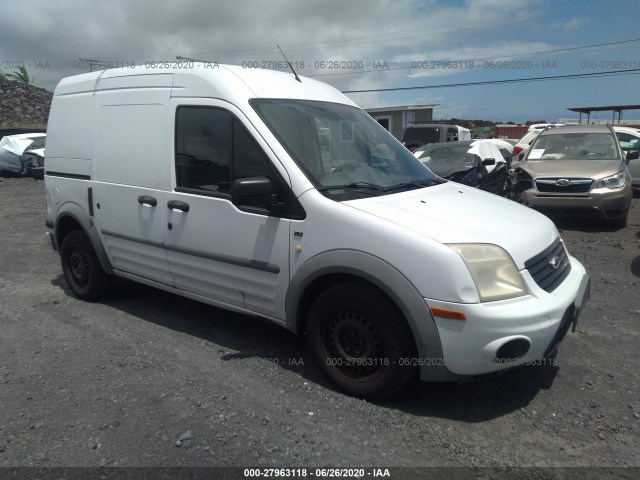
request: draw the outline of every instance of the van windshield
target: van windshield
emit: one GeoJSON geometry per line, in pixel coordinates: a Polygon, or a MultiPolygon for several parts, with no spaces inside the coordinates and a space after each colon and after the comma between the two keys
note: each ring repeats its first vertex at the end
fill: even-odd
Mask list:
{"type": "Polygon", "coordinates": [[[371,117],[360,109],[347,105],[314,101],[279,99],[255,99],[250,102],[256,111],[314,185],[325,195],[338,200],[344,200],[397,192],[403,190],[421,188],[439,183],[437,177],[430,171],[371,117]]]}

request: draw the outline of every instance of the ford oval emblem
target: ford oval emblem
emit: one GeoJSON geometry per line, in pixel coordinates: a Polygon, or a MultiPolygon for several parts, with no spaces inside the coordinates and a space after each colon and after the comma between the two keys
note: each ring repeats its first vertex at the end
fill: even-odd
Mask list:
{"type": "Polygon", "coordinates": [[[557,269],[559,266],[561,262],[560,260],[560,256],[558,256],[556,255],[550,259],[549,264],[553,269],[557,269]]]}
{"type": "Polygon", "coordinates": [[[563,178],[556,180],[556,184],[559,186],[567,186],[572,182],[568,179],[563,178]]]}

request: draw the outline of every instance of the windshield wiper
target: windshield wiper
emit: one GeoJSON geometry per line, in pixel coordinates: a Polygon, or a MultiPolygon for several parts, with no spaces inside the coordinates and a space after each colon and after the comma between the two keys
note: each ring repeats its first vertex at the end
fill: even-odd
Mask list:
{"type": "Polygon", "coordinates": [[[317,190],[322,191],[337,189],[366,189],[383,190],[384,192],[384,187],[368,182],[360,181],[358,182],[354,182],[346,184],[339,185],[335,185],[322,187],[317,190]]]}
{"type": "Polygon", "coordinates": [[[418,189],[444,182],[437,179],[425,179],[423,180],[412,180],[385,187],[368,182],[363,181],[353,182],[347,184],[328,186],[317,189],[320,191],[324,191],[336,189],[357,190],[374,190],[387,193],[385,192],[407,188],[411,188],[418,189]]]}
{"type": "Polygon", "coordinates": [[[386,192],[406,188],[412,188],[419,189],[425,187],[432,186],[436,184],[441,183],[436,180],[430,179],[426,179],[422,180],[414,180],[406,182],[403,182],[383,188],[383,191],[386,192]]]}

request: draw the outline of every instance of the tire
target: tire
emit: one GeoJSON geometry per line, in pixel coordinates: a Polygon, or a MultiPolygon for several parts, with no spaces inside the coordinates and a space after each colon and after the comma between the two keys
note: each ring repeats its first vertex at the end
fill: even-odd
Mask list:
{"type": "Polygon", "coordinates": [[[308,342],[313,353],[327,377],[343,391],[354,396],[380,399],[389,397],[403,386],[416,371],[409,359],[417,356],[412,334],[403,316],[390,299],[374,286],[355,282],[345,282],[331,286],[317,296],[311,307],[307,327],[308,342]]]}
{"type": "Polygon", "coordinates": [[[96,300],[107,292],[111,283],[112,277],[106,273],[102,267],[91,243],[84,231],[76,230],[66,234],[61,246],[60,253],[63,272],[66,280],[74,294],[82,300],[96,300]]]}

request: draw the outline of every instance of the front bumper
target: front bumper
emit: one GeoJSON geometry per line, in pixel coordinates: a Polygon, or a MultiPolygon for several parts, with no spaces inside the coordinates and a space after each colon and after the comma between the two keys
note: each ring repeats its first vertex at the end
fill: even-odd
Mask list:
{"type": "Polygon", "coordinates": [[[583,266],[574,257],[569,257],[572,267],[569,276],[550,294],[539,288],[526,269],[522,273],[530,295],[513,299],[473,304],[461,304],[425,299],[428,306],[464,312],[466,320],[456,320],[434,317],[440,338],[443,354],[442,363],[451,374],[466,376],[482,375],[497,372],[541,359],[552,355],[570,327],[575,325],[589,297],[590,279],[583,266]]]}
{"type": "Polygon", "coordinates": [[[54,251],[58,251],[58,250],[55,239],[54,233],[51,231],[50,231],[45,234],[45,235],[49,244],[54,251]]]}
{"type": "Polygon", "coordinates": [[[631,186],[628,182],[622,189],[616,191],[605,189],[594,189],[587,195],[582,196],[556,195],[542,194],[538,192],[534,188],[524,191],[521,196],[523,203],[533,208],[550,212],[554,211],[578,213],[583,212],[602,218],[611,220],[621,218],[626,214],[630,207],[633,195],[631,186]]]}
{"type": "Polygon", "coordinates": [[[22,164],[17,164],[12,162],[8,162],[0,160],[0,172],[6,171],[7,172],[11,172],[17,174],[23,173],[24,169],[22,164]]]}

